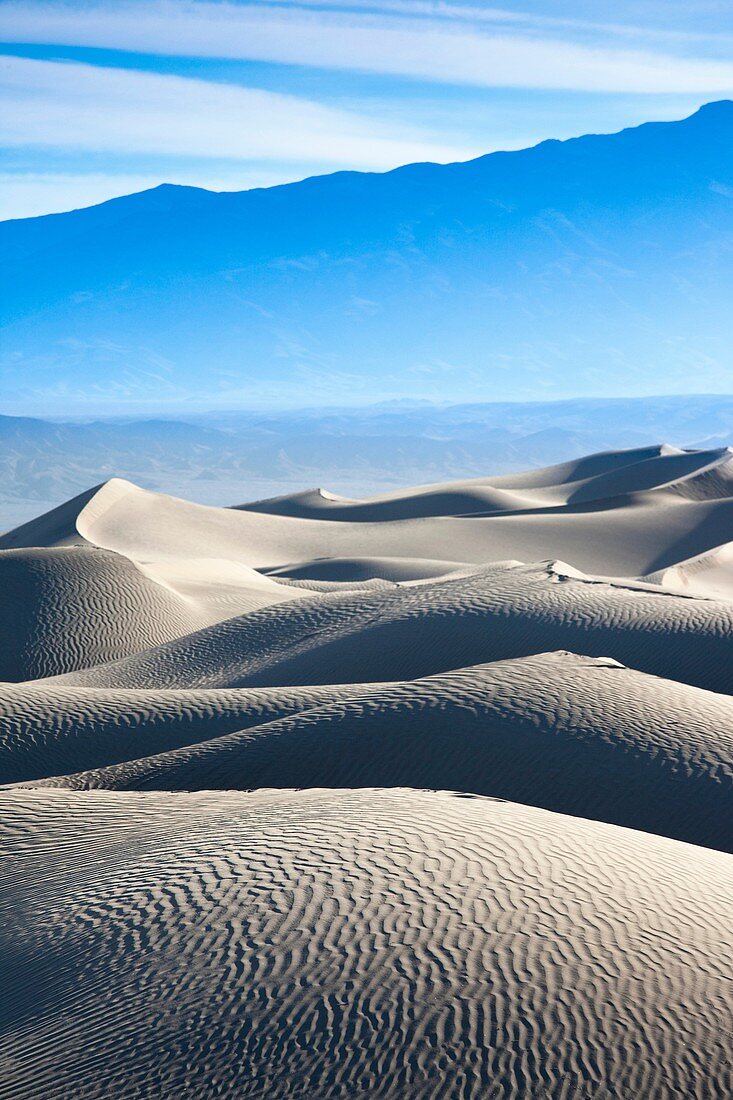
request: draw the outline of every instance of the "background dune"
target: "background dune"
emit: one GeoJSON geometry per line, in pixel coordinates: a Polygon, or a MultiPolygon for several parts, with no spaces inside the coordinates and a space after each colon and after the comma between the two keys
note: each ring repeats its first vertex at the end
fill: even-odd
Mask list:
{"type": "Polygon", "coordinates": [[[504,559],[535,560],[558,557],[585,571],[627,576],[649,575],[721,546],[733,530],[733,466],[728,449],[691,454],[664,447],[601,455],[528,474],[422,488],[360,502],[340,502],[320,491],[227,509],[207,507],[148,492],[116,478],[47,515],[0,537],[0,547],[57,546],[80,540],[143,561],[183,557],[228,559],[263,570],[324,557],[408,557],[479,563],[504,559]]]}
{"type": "Polygon", "coordinates": [[[648,444],[663,437],[676,449],[714,450],[733,445],[733,397],[724,393],[695,395],[553,401],[442,403],[426,400],[403,400],[356,406],[323,405],[290,410],[200,412],[188,407],[163,419],[142,413],[121,417],[41,419],[0,415],[0,530],[8,530],[116,475],[145,488],[216,506],[280,496],[305,496],[304,486],[321,486],[350,500],[395,491],[404,496],[405,486],[471,480],[496,483],[497,477],[519,473],[524,482],[528,472],[559,463],[572,465],[587,455],[625,450],[643,459],[666,451],[648,444]]]}

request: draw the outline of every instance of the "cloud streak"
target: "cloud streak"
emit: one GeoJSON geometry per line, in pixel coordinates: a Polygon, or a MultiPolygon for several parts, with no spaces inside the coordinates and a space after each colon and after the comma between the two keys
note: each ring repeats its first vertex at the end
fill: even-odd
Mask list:
{"type": "Polygon", "coordinates": [[[103,152],[213,158],[246,162],[263,161],[386,170],[409,160],[462,160],[479,151],[437,143],[350,111],[340,110],[293,96],[222,83],[74,63],[43,61],[7,56],[0,59],[0,94],[4,106],[0,119],[0,143],[13,148],[34,146],[103,152]]]}
{"type": "MultiPolygon", "coordinates": [[[[606,92],[719,94],[733,91],[733,63],[715,58],[682,56],[659,49],[628,49],[608,44],[608,37],[592,44],[543,35],[538,22],[496,33],[464,10],[460,18],[446,19],[424,14],[417,18],[402,13],[325,10],[297,6],[193,2],[175,3],[159,0],[149,3],[60,5],[9,1],[0,5],[0,37],[6,41],[113,48],[147,53],[264,61],[399,76],[426,81],[473,86],[606,92]]],[[[424,2],[416,10],[426,11],[424,2]]]]}

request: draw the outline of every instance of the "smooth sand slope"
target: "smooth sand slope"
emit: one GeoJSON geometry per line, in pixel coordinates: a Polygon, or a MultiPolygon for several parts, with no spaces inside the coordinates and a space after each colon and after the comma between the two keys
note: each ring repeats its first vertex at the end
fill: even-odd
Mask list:
{"type": "Polygon", "coordinates": [[[648,575],[715,548],[733,538],[733,464],[729,451],[677,452],[670,448],[650,448],[643,452],[616,452],[520,477],[469,482],[419,489],[349,507],[343,517],[321,493],[326,506],[301,518],[277,500],[238,510],[206,507],[145,491],[117,478],[49,515],[0,538],[0,547],[51,545],[80,541],[120,553],[140,562],[168,559],[225,559],[262,570],[327,558],[403,558],[478,563],[509,559],[530,561],[560,558],[588,572],[627,576],[648,575]],[[495,493],[512,495],[511,502],[496,503],[495,493]],[[467,496],[481,499],[469,509],[467,496]]]}
{"type": "Polygon", "coordinates": [[[409,679],[455,668],[560,649],[596,656],[609,656],[638,670],[719,692],[733,692],[733,602],[688,598],[635,582],[607,582],[585,576],[558,562],[524,566],[504,563],[461,575],[385,589],[312,594],[298,602],[241,616],[123,660],[68,675],[58,682],[91,687],[145,688],[160,687],[195,688],[329,684],[409,679]]]}
{"type": "Polygon", "coordinates": [[[192,790],[276,787],[386,787],[443,788],[489,795],[644,830],[733,852],[733,699],[645,675],[603,659],[556,653],[460,670],[403,683],[316,688],[298,694],[291,689],[215,692],[114,693],[38,687],[18,690],[13,711],[6,700],[0,722],[0,774],[14,771],[22,783],[45,767],[43,786],[121,790],[192,790]]]}
{"type": "Polygon", "coordinates": [[[687,452],[664,446],[600,455],[530,473],[427,486],[388,493],[364,501],[352,500],[318,489],[238,506],[243,510],[277,515],[345,521],[395,520],[435,516],[522,510],[562,504],[575,504],[622,496],[648,489],[673,489],[682,495],[700,499],[730,495],[733,491],[733,453],[728,449],[687,452]]]}
{"type": "Polygon", "coordinates": [[[696,557],[682,561],[645,578],[666,588],[687,594],[704,596],[713,599],[722,599],[733,600],[733,540],[696,557]]]}
{"type": "Polygon", "coordinates": [[[3,944],[2,1055],[13,1076],[0,1085],[0,1096],[16,1100],[166,1096],[312,1098],[331,1097],[507,1098],[526,1097],[724,1097],[733,1089],[733,1039],[730,1028],[732,863],[730,855],[515,804],[437,793],[362,790],[161,795],[35,791],[3,794],[1,834],[14,859],[2,863],[3,944]]]}

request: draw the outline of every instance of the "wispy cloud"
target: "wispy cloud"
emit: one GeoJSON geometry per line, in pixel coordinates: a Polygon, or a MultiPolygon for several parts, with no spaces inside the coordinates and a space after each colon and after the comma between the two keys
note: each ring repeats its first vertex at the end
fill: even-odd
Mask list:
{"type": "Polygon", "coordinates": [[[280,163],[319,163],[328,166],[386,169],[411,160],[462,160],[477,151],[433,142],[350,111],[339,110],[294,96],[216,82],[73,63],[42,61],[7,56],[0,59],[0,94],[4,106],[0,119],[0,143],[13,147],[41,146],[67,149],[229,159],[245,162],[274,160],[280,163]]]}
{"type": "Polygon", "coordinates": [[[706,0],[699,20],[666,18],[664,13],[679,12],[681,0],[640,5],[631,0],[617,0],[616,24],[575,17],[583,10],[574,0],[522,11],[521,0],[504,0],[505,7],[457,0],[101,0],[0,0],[0,40],[18,45],[0,60],[0,145],[6,146],[0,177],[0,218],[68,209],[168,181],[226,190],[265,186],[339,168],[381,170],[414,160],[459,161],[494,149],[523,147],[545,138],[616,129],[649,119],[683,117],[705,100],[733,93],[733,59],[722,32],[713,43],[702,16],[720,33],[728,27],[727,17],[712,17],[706,0]],[[634,21],[641,10],[648,18],[645,26],[634,21]]]}
{"type": "MultiPolygon", "coordinates": [[[[564,32],[577,32],[589,37],[604,38],[615,36],[621,39],[648,40],[653,43],[697,43],[712,47],[733,39],[733,35],[721,35],[719,28],[714,34],[696,29],[694,25],[683,29],[671,26],[674,5],[667,0],[659,8],[662,18],[646,24],[638,21],[639,7],[636,3],[632,9],[635,18],[630,21],[584,18],[556,14],[552,15],[518,9],[512,9],[443,0],[251,0],[252,4],[261,2],[293,8],[318,9],[380,13],[461,23],[483,25],[492,24],[501,28],[513,27],[521,31],[564,32]]],[[[700,14],[700,3],[695,13],[700,14]]]]}
{"type": "Polygon", "coordinates": [[[500,9],[492,14],[494,24],[514,22],[499,32],[465,8],[450,12],[451,20],[421,1],[415,9],[420,15],[407,14],[413,7],[385,0],[378,11],[318,9],[302,4],[246,4],[189,2],[101,3],[64,5],[7,0],[0,7],[0,37],[7,41],[91,46],[154,53],[255,60],[349,70],[487,87],[514,87],[612,92],[721,94],[733,90],[733,64],[730,60],[682,55],[659,48],[629,49],[600,35],[595,43],[542,34],[542,21],[527,19],[523,28],[516,12],[510,21],[500,9]]]}

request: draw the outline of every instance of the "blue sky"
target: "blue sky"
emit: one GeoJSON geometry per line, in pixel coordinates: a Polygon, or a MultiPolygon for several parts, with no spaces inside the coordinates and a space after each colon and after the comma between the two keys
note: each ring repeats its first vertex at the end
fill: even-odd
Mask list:
{"type": "Polygon", "coordinates": [[[240,0],[107,0],[58,2],[0,0],[0,219],[80,207],[167,181],[231,191],[346,168],[381,171],[414,160],[450,161],[587,132],[609,132],[650,119],[680,118],[708,100],[733,97],[733,4],[728,0],[593,3],[567,0],[486,3],[431,0],[240,0]]]}

